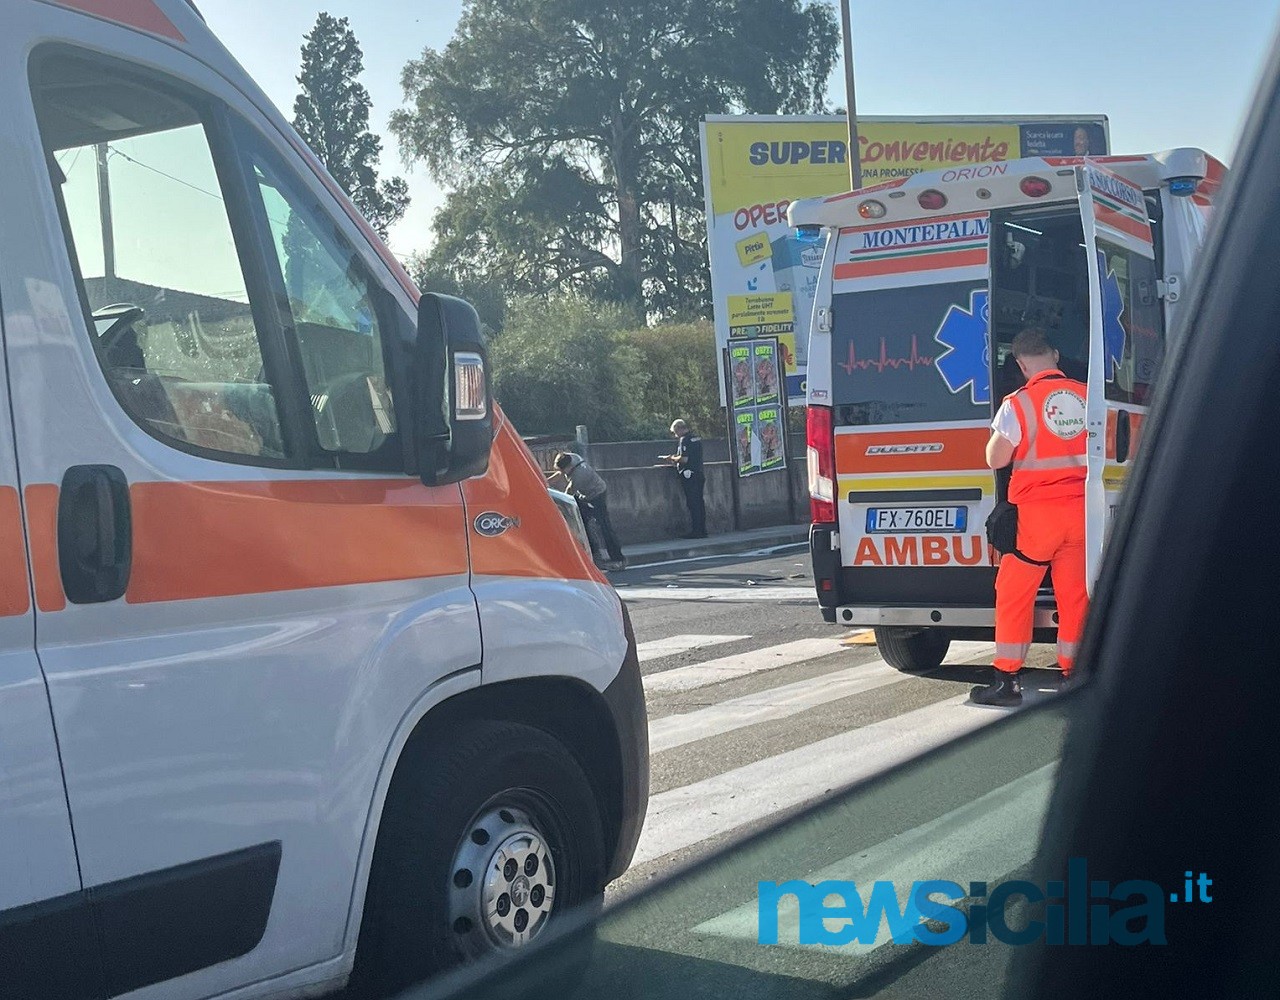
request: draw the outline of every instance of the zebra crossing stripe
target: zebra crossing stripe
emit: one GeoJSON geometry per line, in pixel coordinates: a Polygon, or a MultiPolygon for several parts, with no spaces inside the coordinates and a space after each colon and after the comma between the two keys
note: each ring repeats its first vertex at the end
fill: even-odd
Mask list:
{"type": "Polygon", "coordinates": [[[904,675],[881,661],[868,663],[715,704],[688,713],[660,718],[650,722],[650,752],[654,754],[703,739],[762,723],[785,718],[812,708],[904,680],[904,675]]]}
{"type": "Polygon", "coordinates": [[[804,587],[772,586],[687,587],[683,586],[663,587],[633,587],[624,585],[616,588],[618,595],[625,601],[646,600],[736,602],[794,603],[816,604],[816,595],[812,588],[804,587]]]}
{"type": "MultiPolygon", "coordinates": [[[[779,720],[813,708],[905,680],[906,676],[881,660],[870,662],[716,703],[690,712],[655,719],[650,722],[650,752],[654,754],[704,739],[762,723],[779,720]]],[[[947,656],[945,663],[958,664],[981,658],[990,658],[994,651],[993,643],[957,642],[947,656]]]]}
{"type": "Polygon", "coordinates": [[[637,653],[640,662],[692,651],[726,643],[748,639],[750,635],[677,635],[669,637],[645,642],[637,644],[637,653]]]}
{"type": "Polygon", "coordinates": [[[780,667],[792,665],[822,656],[843,651],[838,638],[832,637],[803,639],[738,654],[734,654],[700,663],[643,676],[643,686],[647,695],[676,693],[686,691],[780,667]]]}
{"type": "Polygon", "coordinates": [[[949,740],[982,727],[1006,714],[967,704],[968,693],[862,727],[677,788],[652,796],[633,864],[639,865],[786,810],[821,798],[835,790],[885,770],[949,740]]]}

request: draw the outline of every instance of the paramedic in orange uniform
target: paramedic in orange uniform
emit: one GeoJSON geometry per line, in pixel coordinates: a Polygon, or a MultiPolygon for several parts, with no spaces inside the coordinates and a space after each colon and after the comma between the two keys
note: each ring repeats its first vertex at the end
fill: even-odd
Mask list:
{"type": "Polygon", "coordinates": [[[1013,463],[1008,498],[1018,510],[1017,552],[1002,554],[996,582],[996,676],[992,685],[973,689],[973,702],[991,705],[1017,705],[1023,700],[1018,676],[1032,639],[1036,594],[1050,565],[1059,618],[1057,653],[1064,679],[1072,669],[1088,605],[1085,565],[1086,385],[1062,374],[1058,354],[1041,328],[1023,329],[1013,340],[1012,351],[1028,383],[1005,398],[992,423],[993,432],[985,450],[988,464],[994,470],[1013,463]]]}

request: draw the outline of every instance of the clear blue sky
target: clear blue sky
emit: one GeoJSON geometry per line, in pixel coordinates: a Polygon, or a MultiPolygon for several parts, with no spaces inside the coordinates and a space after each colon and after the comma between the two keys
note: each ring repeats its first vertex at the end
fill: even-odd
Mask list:
{"type": "MultiPolygon", "coordinates": [[[[1229,161],[1241,120],[1277,26],[1277,5],[1264,0],[1074,0],[1070,2],[1039,0],[852,0],[859,111],[864,114],[1109,114],[1113,151],[1144,152],[1180,145],[1197,145],[1229,161]]],[[[463,4],[461,0],[430,0],[417,4],[378,0],[196,0],[211,26],[284,112],[291,117],[302,39],[321,10],[348,17],[366,56],[364,82],[373,100],[373,128],[383,132],[389,113],[402,102],[399,80],[402,67],[425,47],[440,48],[450,40],[463,4]]],[[[414,201],[406,217],[391,233],[392,250],[403,255],[430,245],[430,222],[443,196],[422,167],[404,168],[394,137],[384,134],[383,172],[399,172],[407,178],[414,201]]],[[[832,105],[844,103],[842,68],[837,66],[830,87],[832,105]]]]}

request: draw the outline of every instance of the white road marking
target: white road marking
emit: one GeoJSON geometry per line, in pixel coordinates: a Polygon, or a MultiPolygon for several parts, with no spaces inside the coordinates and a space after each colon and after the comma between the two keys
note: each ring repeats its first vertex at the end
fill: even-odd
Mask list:
{"type": "Polygon", "coordinates": [[[669,637],[645,642],[637,644],[637,653],[640,662],[750,638],[750,635],[677,635],[669,637]]]}
{"type": "Polygon", "coordinates": [[[802,662],[824,655],[846,651],[835,637],[803,639],[738,654],[734,654],[701,663],[650,674],[643,677],[645,694],[670,693],[690,690],[716,683],[802,662]]]}
{"type": "MultiPolygon", "coordinates": [[[[797,877],[813,884],[827,880],[854,881],[865,904],[871,886],[877,879],[895,882],[900,907],[905,907],[913,882],[934,879],[954,880],[967,890],[971,881],[993,881],[1024,866],[1033,859],[1047,810],[1057,765],[1050,763],[937,818],[809,874],[782,872],[764,876],[777,883],[797,877]]],[[[694,932],[758,941],[758,903],[753,901],[696,926],[694,932]]],[[[777,904],[779,945],[797,947],[798,903],[794,896],[786,896],[777,904]]],[[[886,923],[873,943],[853,943],[835,948],[822,945],[803,945],[798,947],[834,950],[844,955],[866,954],[892,940],[886,923]]]]}
{"type": "Polygon", "coordinates": [[[769,556],[794,551],[798,552],[808,549],[808,541],[799,541],[743,552],[726,552],[652,562],[636,562],[630,565],[630,569],[649,569],[667,566],[713,560],[741,560],[769,556]]]}
{"type": "MultiPolygon", "coordinates": [[[[653,720],[649,726],[650,752],[654,754],[703,739],[761,723],[782,719],[819,706],[907,679],[905,675],[880,660],[717,703],[689,712],[653,720]]],[[[980,657],[989,657],[995,650],[991,643],[954,643],[955,648],[949,651],[945,663],[961,663],[980,657]]]]}
{"type": "Polygon", "coordinates": [[[726,602],[777,602],[816,603],[816,595],[810,587],[769,586],[673,587],[650,586],[642,587],[621,586],[616,588],[618,594],[624,601],[635,600],[705,601],[726,602]]]}
{"type": "Polygon", "coordinates": [[[904,675],[881,661],[862,665],[777,687],[765,691],[718,703],[687,713],[660,718],[650,722],[649,751],[654,754],[693,742],[760,723],[782,719],[814,707],[904,680],[904,675]]]}
{"type": "Polygon", "coordinates": [[[651,797],[643,830],[633,863],[638,865],[819,798],[833,790],[878,773],[945,742],[999,719],[1006,713],[967,704],[968,693],[847,732],[651,797]]]}

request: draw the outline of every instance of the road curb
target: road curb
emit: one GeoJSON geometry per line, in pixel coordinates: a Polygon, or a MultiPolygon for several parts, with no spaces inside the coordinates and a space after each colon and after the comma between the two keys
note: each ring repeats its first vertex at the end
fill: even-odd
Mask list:
{"type": "Polygon", "coordinates": [[[627,552],[628,568],[638,568],[648,565],[674,560],[752,551],[778,546],[801,544],[808,541],[809,525],[795,525],[782,528],[775,532],[753,534],[747,538],[737,533],[694,540],[675,540],[660,547],[645,546],[643,552],[627,552]]]}

